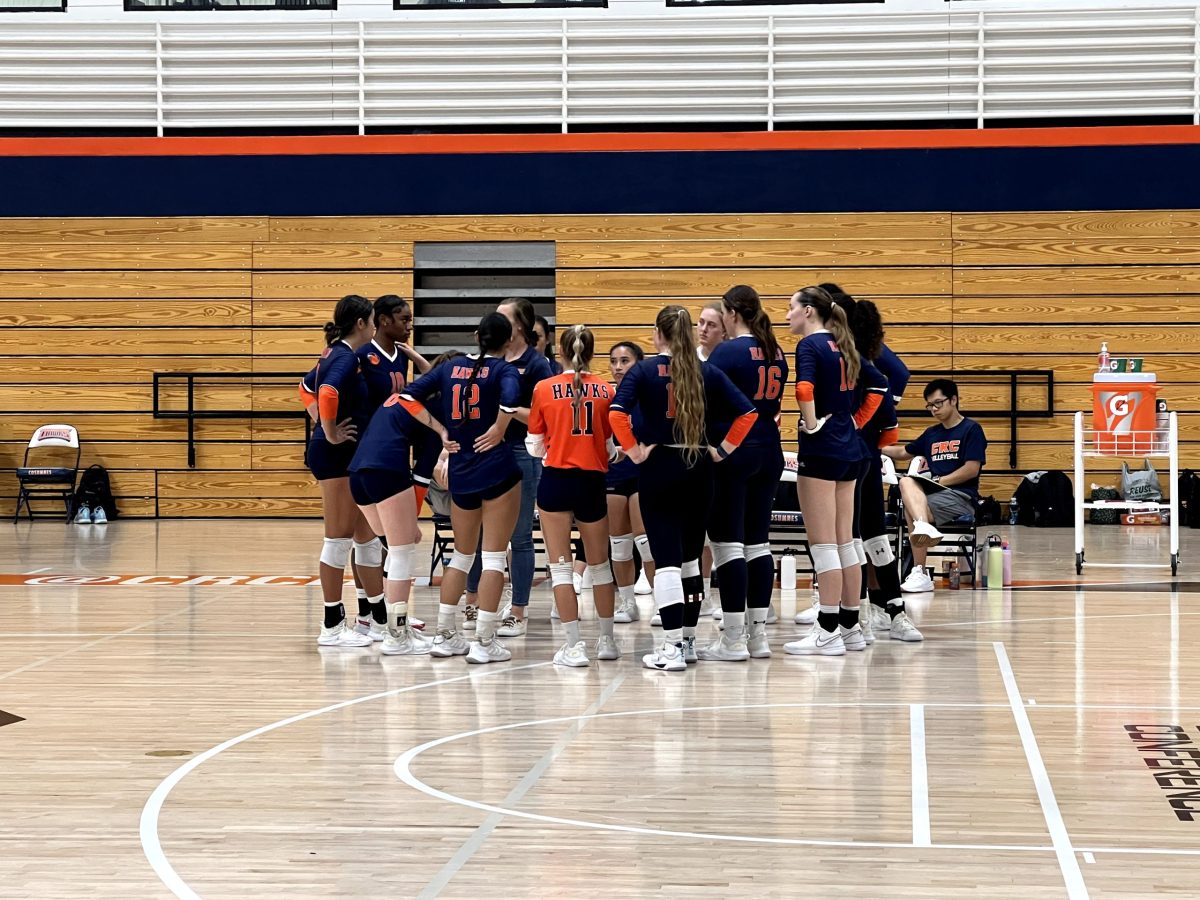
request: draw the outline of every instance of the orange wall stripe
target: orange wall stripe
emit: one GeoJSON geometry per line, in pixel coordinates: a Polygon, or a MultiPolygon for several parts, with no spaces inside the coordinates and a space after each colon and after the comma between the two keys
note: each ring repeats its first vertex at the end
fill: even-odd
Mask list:
{"type": "Polygon", "coordinates": [[[838,131],[671,133],[414,135],[153,137],[72,137],[0,138],[0,156],[151,156],[280,155],[433,154],[791,150],[942,149],[957,148],[1109,146],[1200,143],[1200,126],[1169,126],[1057,127],[1047,128],[838,131]]]}

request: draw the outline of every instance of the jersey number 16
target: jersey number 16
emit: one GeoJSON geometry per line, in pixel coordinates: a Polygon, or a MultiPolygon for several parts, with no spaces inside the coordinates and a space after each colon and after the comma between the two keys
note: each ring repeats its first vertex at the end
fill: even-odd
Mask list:
{"type": "Polygon", "coordinates": [[[773,366],[758,368],[758,387],[753,400],[775,400],[780,397],[783,387],[783,373],[779,368],[773,366]]]}

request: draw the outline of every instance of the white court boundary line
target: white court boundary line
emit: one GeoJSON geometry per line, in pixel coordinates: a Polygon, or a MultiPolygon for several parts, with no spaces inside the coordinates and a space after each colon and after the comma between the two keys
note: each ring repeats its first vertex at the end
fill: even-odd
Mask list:
{"type": "MultiPolygon", "coordinates": [[[[597,713],[615,693],[627,676],[621,672],[606,686],[599,696],[585,711],[584,716],[569,727],[525,774],[511,790],[503,802],[507,805],[518,803],[537,783],[548,769],[586,725],[588,716],[597,713]]],[[[492,833],[504,820],[504,816],[492,813],[475,830],[427,884],[418,896],[418,900],[430,900],[439,896],[454,877],[474,855],[492,833]]]]}
{"type": "Polygon", "coordinates": [[[913,829],[913,845],[919,847],[932,847],[929,805],[924,706],[920,704],[911,704],[910,711],[911,779],[912,783],[911,794],[913,829]]]}
{"type": "Polygon", "coordinates": [[[225,751],[261,735],[292,724],[330,712],[367,702],[423,689],[550,665],[547,661],[436,680],[350,699],[292,716],[241,734],[197,755],[176,769],[156,787],[144,805],[140,819],[139,832],[144,855],[161,881],[175,896],[189,900],[200,900],[199,896],[181,877],[167,859],[159,839],[158,826],[161,809],[167,797],[183,778],[204,763],[225,751]]]}
{"type": "Polygon", "coordinates": [[[994,642],[994,649],[1012,711],[1046,823],[1065,883],[1069,900],[1088,900],[1089,896],[1077,858],[1064,822],[1042,757],[1003,642],[994,642]]]}

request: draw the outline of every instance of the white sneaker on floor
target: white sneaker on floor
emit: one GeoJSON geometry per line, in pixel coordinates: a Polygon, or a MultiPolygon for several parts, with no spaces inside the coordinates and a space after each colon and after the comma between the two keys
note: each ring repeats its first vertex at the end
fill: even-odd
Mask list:
{"type": "Polygon", "coordinates": [[[496,635],[504,637],[517,637],[524,636],[527,631],[527,624],[524,618],[519,619],[510,614],[500,623],[496,631],[496,635]]]}
{"type": "Polygon", "coordinates": [[[647,578],[645,570],[643,569],[639,572],[639,577],[635,585],[635,595],[647,595],[652,593],[653,589],[647,578]]]}
{"type": "Polygon", "coordinates": [[[846,647],[841,635],[840,631],[827,632],[817,626],[812,629],[809,635],[797,641],[785,643],[784,649],[787,654],[797,655],[843,656],[846,652],[846,647]]]}
{"type": "Polygon", "coordinates": [[[621,656],[621,652],[613,637],[608,635],[602,635],[597,639],[596,650],[596,658],[600,660],[618,660],[621,656]]]}
{"type": "Polygon", "coordinates": [[[768,608],[767,618],[765,624],[770,625],[776,624],[778,621],[778,615],[777,615],[773,605],[769,605],[768,608]]]}
{"type": "Polygon", "coordinates": [[[758,659],[769,658],[772,656],[765,630],[755,633],[753,633],[748,637],[747,642],[748,650],[751,658],[758,659]]]}
{"type": "Polygon", "coordinates": [[[512,607],[512,587],[506,586],[503,591],[500,602],[498,606],[498,620],[502,620],[511,615],[512,607]]]}
{"type": "Polygon", "coordinates": [[[432,642],[423,636],[415,632],[409,626],[400,629],[390,630],[382,643],[380,650],[382,655],[394,656],[399,655],[425,655],[431,652],[432,642]]]}
{"type": "Polygon", "coordinates": [[[859,624],[862,635],[868,647],[872,645],[876,640],[871,623],[870,612],[860,607],[860,613],[859,624]]]}
{"type": "Polygon", "coordinates": [[[354,629],[357,633],[367,635],[374,642],[382,642],[386,636],[386,625],[380,625],[371,620],[356,619],[354,629]]]}
{"type": "Polygon", "coordinates": [[[472,641],[466,658],[468,664],[484,664],[511,660],[511,653],[498,640],[494,639],[486,643],[478,641],[472,641]]]}
{"type": "Polygon", "coordinates": [[[591,665],[586,653],[585,644],[582,640],[573,645],[565,643],[557,650],[553,658],[554,665],[568,667],[586,667],[591,665]]]}
{"type": "Polygon", "coordinates": [[[839,630],[845,650],[854,652],[865,651],[867,647],[867,643],[863,634],[860,624],[856,624],[848,629],[843,626],[839,626],[839,630]]]}
{"type": "Polygon", "coordinates": [[[794,618],[794,623],[800,625],[811,625],[816,622],[819,609],[819,599],[814,595],[810,606],[797,612],[794,618]]]}
{"type": "Polygon", "coordinates": [[[426,623],[422,620],[414,616],[410,615],[407,620],[410,628],[418,632],[423,632],[426,627],[426,623]]]}
{"type": "Polygon", "coordinates": [[[464,617],[463,628],[466,630],[474,630],[476,627],[476,622],[478,615],[478,607],[469,604],[464,607],[464,617]]]}
{"type": "Polygon", "coordinates": [[[652,627],[661,627],[661,615],[657,608],[650,622],[652,627]]]}
{"type": "Polygon", "coordinates": [[[943,539],[944,535],[929,523],[919,520],[912,525],[911,540],[914,546],[923,547],[929,547],[937,545],[943,539]]]}
{"type": "Polygon", "coordinates": [[[698,660],[695,644],[695,636],[684,637],[682,643],[683,656],[685,663],[689,664],[696,663],[698,660]]]}
{"type": "Polygon", "coordinates": [[[923,635],[910,620],[906,613],[901,613],[891,620],[889,635],[891,639],[909,642],[918,642],[923,641],[923,635]]]}
{"type": "Polygon", "coordinates": [[[637,621],[641,618],[635,599],[631,598],[626,602],[621,602],[618,606],[614,613],[614,622],[625,624],[637,621]]]}
{"type": "Polygon", "coordinates": [[[887,610],[870,603],[870,609],[869,614],[872,630],[881,634],[888,632],[891,626],[891,618],[887,610]]]}
{"type": "Polygon", "coordinates": [[[907,577],[901,585],[902,592],[909,593],[924,593],[934,591],[934,583],[924,567],[920,566],[914,566],[907,577]]]}
{"type": "Polygon", "coordinates": [[[434,639],[431,648],[431,655],[437,657],[448,657],[466,655],[470,649],[470,643],[457,631],[450,632],[439,632],[434,639]]]}
{"type": "Polygon", "coordinates": [[[722,607],[718,606],[713,607],[710,614],[712,619],[719,622],[723,621],[724,616],[722,607]]]}
{"type": "Polygon", "coordinates": [[[373,644],[371,636],[359,632],[342,622],[331,628],[322,627],[317,642],[319,646],[354,648],[369,647],[373,644]]]}
{"type": "Polygon", "coordinates": [[[707,661],[747,661],[750,656],[745,636],[739,635],[731,640],[729,634],[723,634],[708,645],[699,648],[696,652],[697,659],[707,661]]]}
{"type": "Polygon", "coordinates": [[[642,657],[643,665],[647,668],[663,671],[686,671],[687,665],[679,648],[669,642],[664,642],[656,646],[654,650],[642,657]]]}

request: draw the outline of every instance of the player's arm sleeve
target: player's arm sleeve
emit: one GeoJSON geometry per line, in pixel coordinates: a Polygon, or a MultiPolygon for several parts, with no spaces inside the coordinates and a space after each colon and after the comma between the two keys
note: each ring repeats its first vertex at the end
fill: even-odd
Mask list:
{"type": "Polygon", "coordinates": [[[521,384],[519,374],[514,366],[508,365],[502,369],[500,395],[500,410],[504,413],[515,413],[520,405],[521,384]]]}
{"type": "Polygon", "coordinates": [[[441,366],[428,372],[404,387],[401,393],[402,399],[407,399],[423,403],[432,394],[441,388],[441,366]]]}
{"type": "Polygon", "coordinates": [[[547,426],[544,413],[544,391],[540,390],[540,383],[534,389],[527,426],[528,430],[525,439],[525,447],[530,456],[538,458],[544,457],[546,452],[545,437],[547,426]]]}
{"type": "Polygon", "coordinates": [[[317,397],[320,418],[336,421],[338,414],[341,390],[357,372],[358,360],[353,354],[345,353],[335,356],[327,366],[320,370],[317,397]]]}
{"type": "Polygon", "coordinates": [[[860,377],[866,388],[861,406],[856,411],[853,416],[856,427],[860,429],[871,420],[888,394],[888,380],[877,368],[864,358],[860,377]]]}
{"type": "Polygon", "coordinates": [[[639,366],[635,366],[628,371],[618,387],[616,394],[609,411],[609,422],[614,436],[621,448],[627,452],[638,443],[632,428],[631,416],[638,404],[638,389],[641,378],[639,366]]]}
{"type": "Polygon", "coordinates": [[[753,404],[720,368],[710,365],[705,365],[704,370],[706,381],[715,388],[721,402],[725,403],[734,413],[736,417],[723,440],[735,448],[741,445],[757,420],[757,411],[753,404]]]}
{"type": "Polygon", "coordinates": [[[817,377],[817,360],[816,353],[810,345],[802,341],[796,348],[795,360],[796,382],[795,394],[798,402],[810,402],[814,400],[814,387],[817,377]]]}

